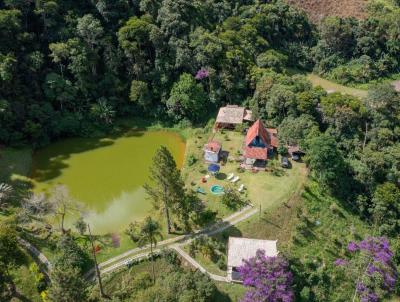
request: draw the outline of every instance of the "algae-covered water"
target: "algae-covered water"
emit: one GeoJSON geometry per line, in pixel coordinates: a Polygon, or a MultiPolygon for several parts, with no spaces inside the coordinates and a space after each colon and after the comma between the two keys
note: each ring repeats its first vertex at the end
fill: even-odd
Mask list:
{"type": "MultiPolygon", "coordinates": [[[[149,171],[155,151],[160,145],[165,145],[173,155],[179,168],[184,160],[185,144],[179,135],[173,132],[165,131],[132,131],[120,137],[97,139],[77,138],[60,141],[38,151],[34,154],[32,176],[35,192],[50,192],[53,187],[59,184],[65,185],[68,189],[71,197],[84,205],[85,212],[84,217],[96,233],[108,233],[120,231],[133,221],[143,219],[152,209],[151,201],[147,199],[142,185],[148,181],[149,171]]],[[[80,215],[78,213],[69,215],[67,223],[71,224],[80,215]]]]}

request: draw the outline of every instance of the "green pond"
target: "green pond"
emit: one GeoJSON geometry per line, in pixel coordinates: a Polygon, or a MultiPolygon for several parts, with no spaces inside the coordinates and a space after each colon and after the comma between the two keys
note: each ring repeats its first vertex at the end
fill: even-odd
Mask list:
{"type": "MultiPolygon", "coordinates": [[[[142,219],[152,211],[151,201],[147,199],[142,185],[148,181],[150,168],[154,154],[159,146],[164,145],[171,151],[177,163],[178,167],[182,166],[185,150],[185,143],[178,134],[168,131],[131,131],[122,136],[114,138],[91,139],[81,138],[67,139],[53,144],[36,152],[33,157],[33,163],[32,176],[35,192],[50,192],[53,187],[60,184],[64,185],[68,188],[70,196],[83,205],[85,220],[90,223],[96,234],[117,232],[123,229],[132,221],[142,219]]],[[[80,214],[70,214],[66,223],[70,225],[80,214]]]]}

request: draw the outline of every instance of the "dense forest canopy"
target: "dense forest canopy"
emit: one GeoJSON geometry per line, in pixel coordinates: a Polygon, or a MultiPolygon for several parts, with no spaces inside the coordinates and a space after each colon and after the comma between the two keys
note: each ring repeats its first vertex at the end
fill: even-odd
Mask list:
{"type": "MultiPolygon", "coordinates": [[[[400,230],[400,95],[385,78],[400,72],[400,4],[398,0],[387,6],[383,1],[371,1],[366,19],[327,17],[317,25],[310,22],[306,14],[281,0],[87,0],[77,1],[55,0],[0,0],[0,146],[28,145],[38,148],[62,138],[103,134],[114,129],[115,121],[124,117],[133,119],[140,117],[182,127],[197,126],[206,137],[211,127],[204,127],[220,105],[240,104],[251,109],[255,117],[262,119],[267,127],[277,127],[281,148],[277,151],[286,156],[286,146],[297,145],[307,154],[304,158],[312,179],[317,181],[326,202],[308,208],[306,203],[298,219],[314,213],[318,222],[321,209],[332,197],[349,213],[361,221],[374,236],[385,236],[389,238],[359,238],[353,251],[347,251],[342,238],[337,238],[334,249],[348,256],[351,266],[357,267],[364,252],[369,258],[376,252],[364,247],[379,245],[387,250],[389,242],[394,245],[394,255],[385,263],[392,275],[400,264],[398,234],[400,230]],[[343,84],[382,83],[371,86],[365,99],[339,93],[329,93],[320,87],[313,87],[303,74],[310,71],[343,84]]],[[[354,275],[345,277],[333,263],[327,263],[323,257],[326,248],[320,246],[321,254],[311,261],[289,256],[288,263],[295,285],[293,296],[300,301],[350,301],[354,286],[354,275]]],[[[192,193],[186,194],[184,181],[172,157],[165,148],[155,159],[152,172],[155,184],[169,178],[169,186],[146,186],[146,190],[161,208],[173,205],[173,213],[189,231],[195,213],[202,203],[192,193]]],[[[155,280],[146,275],[142,292],[134,293],[144,301],[154,301],[161,290],[171,285],[181,290],[187,301],[211,301],[215,288],[203,275],[188,276],[185,271],[176,272],[149,285],[155,280]],[[179,287],[184,280],[187,286],[179,287]]],[[[58,259],[50,297],[66,291],[61,281],[68,274],[77,288],[83,286],[78,279],[85,267],[79,261],[66,273],[64,267],[74,253],[80,259],[80,250],[62,227],[62,236],[59,249],[67,252],[58,259]]],[[[377,289],[380,299],[400,291],[399,283],[388,286],[375,280],[368,286],[377,289]]],[[[316,223],[305,220],[304,224],[296,226],[297,235],[316,223]]],[[[239,193],[224,195],[223,203],[229,204],[239,193]]],[[[330,217],[340,212],[335,202],[329,208],[330,217]]],[[[167,301],[176,291],[167,291],[162,293],[167,301]]],[[[5,257],[0,263],[8,269],[9,260],[5,257]]],[[[9,246],[17,245],[16,236],[12,236],[9,246]]],[[[13,223],[4,230],[16,231],[13,223]]],[[[71,297],[78,292],[69,286],[71,297]]],[[[337,266],[347,263],[341,258],[337,266]]],[[[168,232],[171,227],[167,216],[168,232]]]]}
{"type": "Polygon", "coordinates": [[[76,2],[56,0],[23,1],[8,0],[0,3],[0,142],[4,144],[32,143],[36,146],[43,145],[56,138],[91,134],[95,128],[107,128],[115,117],[139,114],[177,122],[199,122],[199,113],[225,103],[241,103],[253,96],[257,81],[267,70],[282,71],[288,66],[305,70],[314,69],[322,74],[343,82],[364,82],[399,70],[400,30],[399,8],[390,10],[375,4],[370,17],[365,20],[328,18],[318,28],[310,23],[305,14],[280,1],[253,1],[247,0],[203,1],[173,0],[111,1],[105,0],[76,2]],[[195,78],[197,72],[203,68],[206,72],[205,76],[195,78]]]}

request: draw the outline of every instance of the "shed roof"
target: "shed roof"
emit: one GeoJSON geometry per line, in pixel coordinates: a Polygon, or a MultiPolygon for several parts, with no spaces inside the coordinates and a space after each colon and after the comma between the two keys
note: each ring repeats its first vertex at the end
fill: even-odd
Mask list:
{"type": "Polygon", "coordinates": [[[247,121],[253,121],[252,111],[251,110],[247,110],[246,108],[245,112],[244,117],[243,119],[247,121]]]}
{"type": "Polygon", "coordinates": [[[277,135],[278,132],[276,128],[267,128],[267,131],[269,135],[270,140],[270,144],[274,147],[277,148],[279,144],[279,141],[277,135]]]}
{"type": "Polygon", "coordinates": [[[245,116],[246,111],[244,107],[240,107],[236,105],[228,105],[228,106],[220,108],[216,121],[217,123],[234,124],[242,124],[245,116]]]}
{"type": "Polygon", "coordinates": [[[305,154],[300,148],[298,145],[290,145],[287,147],[288,151],[289,154],[298,153],[305,154]]]}
{"type": "Polygon", "coordinates": [[[213,141],[209,141],[205,146],[205,150],[214,152],[218,153],[221,149],[222,147],[221,143],[220,143],[216,141],[212,140],[213,141]]]}
{"type": "Polygon", "coordinates": [[[256,256],[256,252],[259,250],[264,250],[267,257],[274,257],[278,255],[277,244],[277,240],[262,240],[245,238],[229,237],[228,250],[228,266],[237,267],[242,265],[244,259],[246,260],[256,256]]]}

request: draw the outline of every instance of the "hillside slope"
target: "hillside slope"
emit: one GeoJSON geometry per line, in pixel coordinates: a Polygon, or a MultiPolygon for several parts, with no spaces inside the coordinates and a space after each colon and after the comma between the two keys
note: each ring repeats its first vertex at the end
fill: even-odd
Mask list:
{"type": "Polygon", "coordinates": [[[313,22],[318,23],[322,19],[327,16],[334,16],[349,17],[364,18],[366,15],[366,10],[365,10],[367,2],[366,0],[287,0],[288,3],[304,10],[313,22]]]}

